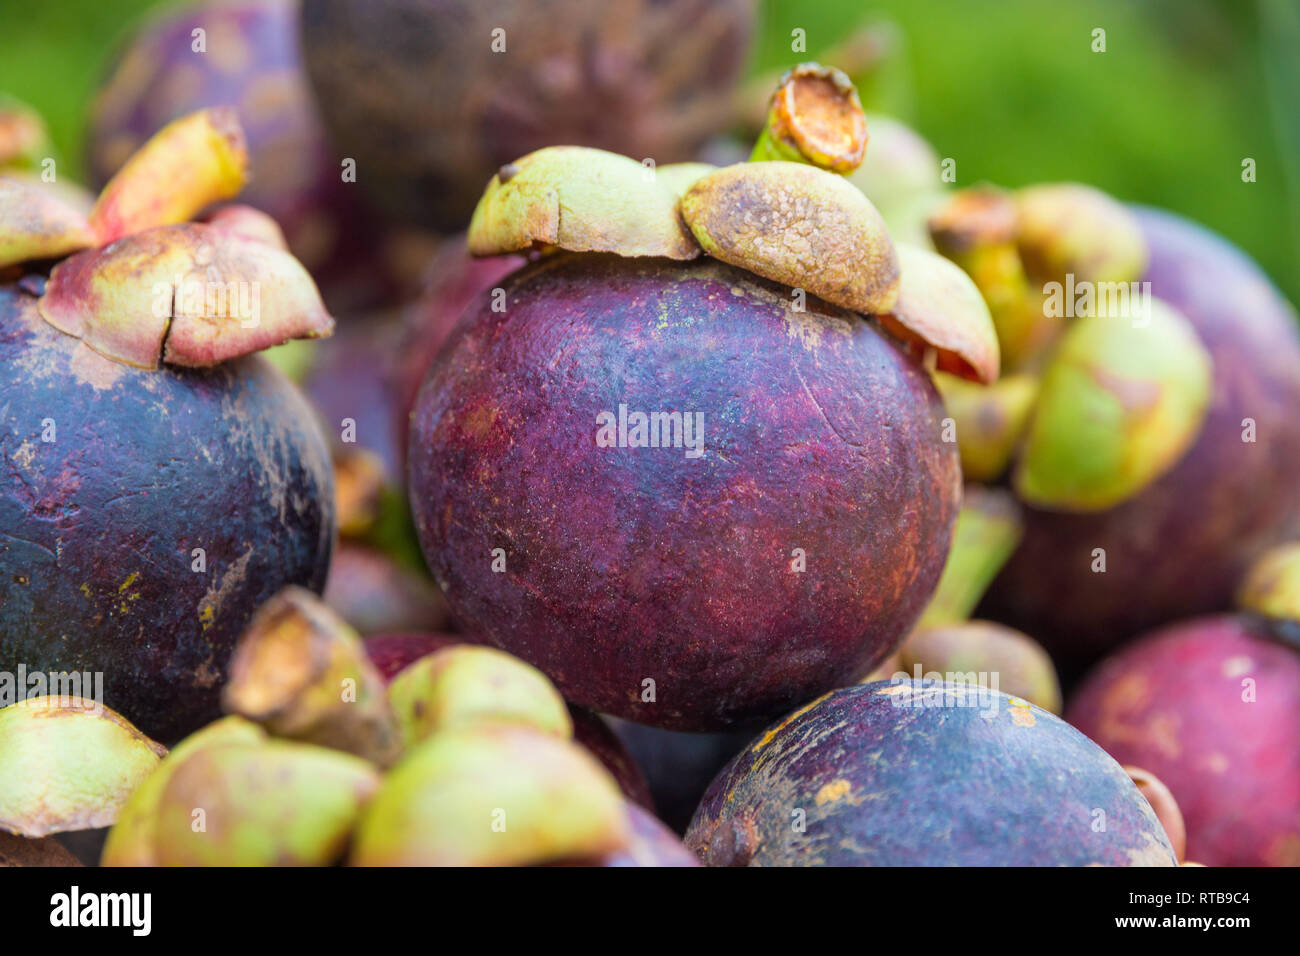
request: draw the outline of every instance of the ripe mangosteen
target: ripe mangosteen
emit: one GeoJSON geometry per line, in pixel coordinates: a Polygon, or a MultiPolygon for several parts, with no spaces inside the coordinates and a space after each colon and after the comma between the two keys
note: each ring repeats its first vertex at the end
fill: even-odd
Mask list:
{"type": "Polygon", "coordinates": [[[332,479],[326,447],[302,395],[271,366],[250,353],[288,338],[327,335],[333,326],[306,271],[266,232],[250,236],[250,225],[266,226],[257,212],[204,224],[184,222],[191,214],[236,192],[247,168],[241,132],[232,113],[218,109],[178,120],[144,146],[105,189],[88,217],[17,180],[0,178],[0,266],[15,265],[19,279],[0,283],[0,362],[8,372],[0,387],[0,448],[7,476],[0,494],[0,671],[102,673],[105,703],[123,710],[151,736],[170,742],[217,714],[219,689],[231,647],[257,606],[287,583],[322,588],[334,536],[332,479]],[[44,278],[31,260],[59,258],[79,249],[44,278]]]}
{"type": "Polygon", "coordinates": [[[1295,312],[1252,260],[1220,237],[1170,213],[1140,208],[1135,214],[1150,257],[1144,276],[1152,294],[1179,309],[1207,351],[1212,370],[1212,390],[1200,429],[1189,448],[1159,478],[1115,506],[1086,513],[1067,513],[1038,506],[1027,508],[1025,539],[993,586],[980,612],[1029,632],[1044,642],[1066,669],[1077,670],[1129,636],[1172,619],[1227,608],[1234,588],[1248,564],[1268,547],[1295,536],[1300,527],[1300,487],[1293,478],[1300,467],[1300,342],[1295,312]]]}
{"type": "Polygon", "coordinates": [[[470,225],[469,249],[480,256],[549,249],[473,307],[428,373],[412,415],[409,454],[412,506],[426,558],[462,626],[543,669],[572,701],[602,712],[673,729],[720,730],[752,724],[863,673],[894,649],[922,610],[942,570],[961,493],[956,449],[942,437],[940,403],[922,361],[986,380],[997,375],[997,345],[987,309],[962,271],[931,252],[897,252],[874,206],[844,178],[810,163],[840,164],[839,149],[860,159],[860,105],[844,78],[802,71],[787,78],[804,89],[775,96],[768,136],[805,161],[758,161],[717,169],[647,169],[633,159],[574,146],[544,149],[509,164],[493,177],[470,225]]]}
{"type": "Polygon", "coordinates": [[[316,278],[334,311],[362,308],[410,294],[434,246],[433,239],[384,227],[366,205],[355,179],[346,182],[341,161],[326,138],[300,58],[297,0],[202,0],[146,18],[118,53],[95,98],[88,133],[88,165],[93,185],[103,185],[157,129],[179,117],[205,107],[237,107],[246,127],[253,177],[241,200],[269,214],[283,227],[290,248],[316,278]]]}
{"type": "Polygon", "coordinates": [[[1065,717],[1123,763],[1135,764],[1157,775],[1177,800],[1186,824],[1187,859],[1210,866],[1300,866],[1300,645],[1295,642],[1300,629],[1300,547],[1271,551],[1251,573],[1242,594],[1245,613],[1199,617],[1173,624],[1141,638],[1112,655],[1087,676],[1068,703],[1065,717]]]}
{"type": "Polygon", "coordinates": [[[1118,763],[1064,721],[1024,701],[987,688],[906,679],[855,686],[833,692],[791,714],[757,738],[713,782],[688,830],[686,842],[707,865],[785,865],[922,866],[1177,865],[1173,849],[1151,806],[1118,763]]]}
{"type": "Polygon", "coordinates": [[[545,4],[495,0],[305,0],[302,11],[304,57],[326,124],[342,152],[358,161],[359,180],[372,189],[390,215],[453,232],[463,228],[483,184],[501,164],[554,142],[594,146],[665,164],[692,159],[703,142],[732,120],[731,88],[741,72],[754,19],[753,0],[558,0],[545,4]]]}

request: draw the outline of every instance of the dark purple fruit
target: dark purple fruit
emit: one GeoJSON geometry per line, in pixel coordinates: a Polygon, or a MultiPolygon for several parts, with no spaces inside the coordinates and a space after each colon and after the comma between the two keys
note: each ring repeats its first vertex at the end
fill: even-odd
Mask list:
{"type": "Polygon", "coordinates": [[[1230,607],[1233,591],[1249,563],[1267,548],[1300,533],[1300,387],[1300,340],[1294,312],[1254,262],[1217,235],[1172,214],[1143,208],[1137,212],[1149,247],[1151,294],[1174,305],[1191,322],[1212,358],[1214,393],[1201,432],[1190,450],[1170,471],[1120,506],[1092,514],[1055,513],[1027,508],[1025,537],[980,608],[980,615],[1012,625],[1039,638],[1066,671],[1076,671],[1131,635],[1172,619],[1230,607]],[[1104,550],[1105,573],[1094,572],[1098,549],[1104,550]]]}
{"type": "Polygon", "coordinates": [[[673,729],[719,730],[758,722],[865,672],[895,648],[924,606],[944,564],[961,490],[955,446],[942,441],[940,402],[924,370],[867,320],[809,297],[806,312],[792,309],[789,291],[719,262],[555,255],[503,281],[506,309],[495,312],[491,295],[480,300],[433,366],[416,402],[409,445],[412,508],[426,558],[462,626],[541,668],[571,700],[598,711],[673,729]],[[637,433],[615,435],[620,411],[679,413],[661,420],[665,447],[635,447],[637,433]]]}
{"type": "Polygon", "coordinates": [[[258,357],[241,358],[207,370],[137,369],[105,358],[42,320],[35,296],[15,285],[0,285],[0,449],[5,467],[0,493],[0,671],[103,673],[105,704],[124,713],[150,736],[171,742],[219,715],[218,696],[232,646],[259,604],[288,584],[320,590],[325,580],[333,536],[333,484],[328,453],[307,404],[283,376],[258,357]]]}
{"type": "Polygon", "coordinates": [[[341,152],[358,160],[358,181],[376,194],[389,215],[451,232],[463,229],[485,184],[498,167],[545,145],[565,144],[594,146],[665,164],[693,158],[700,146],[732,120],[731,90],[744,62],[754,17],[752,0],[553,0],[547,3],[522,3],[511,0],[305,0],[302,12],[304,57],[326,124],[341,152]]]}
{"type": "Polygon", "coordinates": [[[685,839],[707,865],[941,866],[1177,865],[1174,852],[1154,811],[1123,769],[1102,750],[1062,720],[1021,700],[984,687],[906,680],[852,686],[824,696],[776,724],[738,755],[709,788],[685,839]]]}

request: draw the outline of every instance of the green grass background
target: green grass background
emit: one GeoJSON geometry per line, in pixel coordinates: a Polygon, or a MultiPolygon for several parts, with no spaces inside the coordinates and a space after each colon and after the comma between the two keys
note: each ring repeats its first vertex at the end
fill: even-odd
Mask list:
{"type": "MultiPolygon", "coordinates": [[[[1300,5],[1294,0],[760,0],[763,27],[755,57],[755,69],[797,62],[806,57],[790,51],[792,29],[804,29],[812,56],[863,20],[880,17],[897,25],[900,42],[878,82],[865,87],[870,100],[916,125],[945,157],[955,158],[959,185],[988,180],[1011,186],[1037,181],[1075,179],[1093,183],[1123,198],[1168,207],[1211,225],[1251,251],[1295,301],[1300,299],[1300,273],[1295,268],[1300,219],[1300,88],[1300,5]],[[1240,167],[1245,156],[1257,162],[1257,183],[1243,183],[1240,167]],[[1106,30],[1106,53],[1092,52],[1092,30],[1106,30]]],[[[79,170],[85,108],[110,52],[138,15],[159,0],[0,0],[0,88],[41,109],[67,164],[79,170]]]]}

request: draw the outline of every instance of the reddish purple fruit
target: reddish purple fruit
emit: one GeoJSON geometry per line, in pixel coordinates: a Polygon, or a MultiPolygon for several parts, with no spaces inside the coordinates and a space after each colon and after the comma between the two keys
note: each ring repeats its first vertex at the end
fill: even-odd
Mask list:
{"type": "Polygon", "coordinates": [[[924,370],[867,320],[808,298],[806,312],[791,307],[790,291],[714,261],[683,263],[601,256],[553,256],[504,280],[505,311],[482,298],[429,372],[413,411],[409,450],[412,507],[427,561],[461,624],[543,670],[570,699],[601,712],[673,729],[719,730],[761,721],[865,672],[894,649],[922,610],[942,571],[961,492],[955,445],[942,441],[940,402],[924,370]]]}
{"type": "Polygon", "coordinates": [[[218,697],[230,652],[257,607],[282,587],[297,584],[319,591],[324,583],[334,534],[332,473],[327,448],[301,395],[280,373],[255,355],[205,370],[138,369],[105,358],[42,320],[34,292],[44,281],[33,276],[0,288],[0,454],[5,466],[0,483],[0,672],[102,672],[105,704],[126,714],[149,736],[172,742],[219,715],[218,697]]]}
{"type": "Polygon", "coordinates": [[[1026,509],[1025,539],[995,582],[979,614],[1029,632],[1045,644],[1066,672],[1091,662],[1125,638],[1169,620],[1230,607],[1232,593],[1249,563],[1268,547],[1296,536],[1300,523],[1300,416],[1300,339],[1294,312],[1255,263],[1220,237],[1169,213],[1143,209],[1137,211],[1149,248],[1151,294],[1172,304],[1188,318],[1212,355],[1214,392],[1205,423],[1194,445],[1170,472],[1120,506],[1096,514],[1076,515],[1026,509]],[[1094,572],[1099,549],[1104,551],[1105,573],[1094,572]]]}
{"type": "Polygon", "coordinates": [[[1082,684],[1067,707],[1066,718],[1123,763],[1137,765],[1157,775],[1175,796],[1186,825],[1187,859],[1210,866],[1300,865],[1300,651],[1276,638],[1268,625],[1240,615],[1205,617],[1170,626],[1127,646],[1099,666],[1082,684]]]}
{"type": "Polygon", "coordinates": [[[905,681],[857,685],[830,693],[784,718],[738,755],[709,788],[685,839],[707,865],[940,866],[1176,865],[1175,854],[1152,808],[1117,762],[1064,721],[1018,698],[973,686],[905,681]]]}

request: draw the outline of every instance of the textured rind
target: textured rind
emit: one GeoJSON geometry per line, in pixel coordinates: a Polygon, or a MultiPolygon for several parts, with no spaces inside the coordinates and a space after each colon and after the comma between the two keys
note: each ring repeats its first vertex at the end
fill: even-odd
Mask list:
{"type": "Polygon", "coordinates": [[[427,560],[462,625],[541,668],[571,700],[606,713],[678,729],[719,729],[761,721],[866,670],[896,647],[933,590],[945,557],[960,494],[956,447],[941,440],[939,400],[925,373],[864,319],[810,301],[806,313],[793,312],[786,292],[722,264],[568,257],[530,266],[505,281],[506,312],[482,301],[432,368],[411,416],[410,465],[412,505],[427,560]],[[598,448],[596,416],[622,404],[633,410],[703,413],[705,454],[692,460],[682,448],[598,448]],[[493,572],[492,549],[505,550],[506,573],[493,572]],[[646,679],[655,681],[655,702],[642,701],[646,679]],[[806,571],[792,570],[798,547],[805,551],[806,571]]]}
{"type": "Polygon", "coordinates": [[[238,360],[207,372],[141,371],[108,360],[43,322],[33,298],[9,286],[0,291],[0,448],[0,670],[104,672],[105,703],[125,713],[148,735],[169,743],[218,715],[218,693],[231,647],[257,606],[287,583],[322,588],[333,541],[333,488],[328,453],[304,401],[278,372],[258,358],[238,360]],[[192,571],[194,548],[204,548],[206,571],[192,571]],[[55,429],[52,442],[41,441],[49,422],[55,429]]]}
{"type": "Polygon", "coordinates": [[[919,706],[941,698],[952,685],[903,683],[881,682],[838,690],[804,707],[761,735],[728,765],[710,787],[687,833],[686,843],[709,865],[1035,865],[1176,865],[1174,854],[1152,809],[1118,764],[1060,718],[1001,694],[981,706],[919,706]],[[806,831],[791,826],[796,810],[804,810],[806,831]],[[1105,830],[1093,827],[1103,811],[1105,830]]]}
{"type": "Polygon", "coordinates": [[[1212,616],[1175,624],[1136,641],[1103,662],[1082,683],[1067,705],[1066,718],[1123,763],[1136,765],[1158,776],[1176,798],[1186,824],[1187,859],[1210,866],[1300,865],[1300,652],[1270,638],[1267,629],[1240,616],[1212,616]]]}
{"type": "Polygon", "coordinates": [[[1300,536],[1300,427],[1300,345],[1295,313],[1255,264],[1221,238],[1181,218],[1155,210],[1137,210],[1149,248],[1151,293],[1175,306],[1190,321],[1212,356],[1214,375],[1213,395],[1198,439],[1173,469],[1129,501],[1097,515],[1068,515],[1028,509],[1026,536],[980,609],[980,616],[1002,621],[1037,637],[1066,671],[1077,670],[1134,634],[1176,618],[1229,607],[1233,593],[1251,561],[1272,545],[1300,536]],[[1105,550],[1106,573],[1092,572],[1097,547],[1105,550]],[[1255,422],[1256,442],[1242,441],[1245,418],[1255,422]]]}

